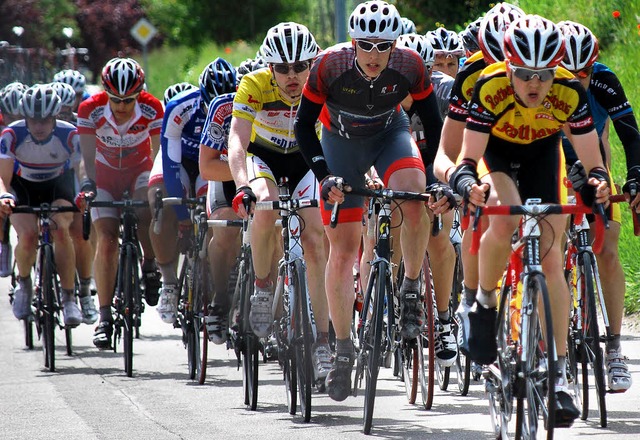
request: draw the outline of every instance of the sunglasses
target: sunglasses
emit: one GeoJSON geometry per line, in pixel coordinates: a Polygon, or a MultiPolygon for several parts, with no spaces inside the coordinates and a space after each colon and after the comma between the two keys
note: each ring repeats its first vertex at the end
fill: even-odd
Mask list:
{"type": "Polygon", "coordinates": [[[273,68],[275,72],[285,75],[289,73],[292,68],[296,75],[305,71],[309,68],[309,63],[305,61],[306,62],[298,62],[291,64],[284,63],[280,64],[273,64],[273,68]]]}
{"type": "Polygon", "coordinates": [[[135,95],[127,98],[122,98],[112,95],[108,94],[109,98],[114,104],[121,104],[119,103],[130,104],[137,100],[138,94],[135,95]]]}
{"type": "Polygon", "coordinates": [[[589,67],[575,72],[572,72],[574,76],[578,77],[576,78],[584,79],[591,75],[593,71],[593,67],[589,67]]]}
{"type": "Polygon", "coordinates": [[[380,53],[386,52],[386,51],[390,50],[394,42],[395,41],[384,41],[377,43],[373,43],[369,41],[363,40],[356,40],[356,43],[359,48],[366,52],[371,52],[374,48],[380,53]]]}
{"type": "Polygon", "coordinates": [[[511,66],[511,69],[516,77],[526,82],[531,81],[534,77],[538,77],[539,80],[543,82],[551,80],[555,77],[555,75],[557,68],[536,69],[532,69],[521,67],[511,66]]]}

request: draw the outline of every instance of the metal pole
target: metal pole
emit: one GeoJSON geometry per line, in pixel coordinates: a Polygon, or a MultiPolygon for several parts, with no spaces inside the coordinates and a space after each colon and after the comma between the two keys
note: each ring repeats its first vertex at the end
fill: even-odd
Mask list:
{"type": "Polygon", "coordinates": [[[346,28],[346,0],[335,0],[335,36],[337,44],[338,43],[347,41],[346,28]]]}
{"type": "Polygon", "coordinates": [[[149,75],[148,68],[148,61],[147,44],[142,44],[143,64],[143,68],[146,78],[148,78],[148,73],[149,75]]]}

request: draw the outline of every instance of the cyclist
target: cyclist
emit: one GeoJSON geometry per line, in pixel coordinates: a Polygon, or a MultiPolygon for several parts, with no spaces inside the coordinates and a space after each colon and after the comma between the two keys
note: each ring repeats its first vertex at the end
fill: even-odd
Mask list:
{"type": "Polygon", "coordinates": [[[75,102],[72,111],[77,112],[81,102],[87,99],[91,96],[85,89],[86,85],[86,79],[84,75],[77,70],[65,69],[55,74],[53,78],[53,82],[59,82],[66,83],[72,86],[76,94],[75,102]]]}
{"type": "MultiPolygon", "coordinates": [[[[128,58],[115,58],[106,63],[102,71],[103,91],[82,102],[78,110],[78,130],[87,178],[81,184],[80,200],[87,193],[96,193],[96,200],[119,200],[127,189],[136,200],[146,200],[149,174],[160,143],[163,110],[161,102],[143,90],[145,76],[143,70],[136,61],[128,58]]],[[[96,285],[100,306],[100,321],[92,340],[99,349],[110,347],[113,328],[113,319],[111,308],[117,269],[119,222],[118,210],[111,208],[93,208],[91,213],[97,236],[97,250],[94,264],[96,285]]],[[[157,305],[160,275],[157,271],[148,231],[151,219],[150,210],[141,208],[138,213],[139,238],[144,254],[142,271],[146,303],[152,306],[157,305]]]]}
{"type": "Polygon", "coordinates": [[[61,100],[61,110],[59,116],[60,119],[75,125],[77,124],[77,114],[73,110],[76,99],[76,93],[72,86],[67,83],[61,82],[52,82],[51,84],[61,100]]]}
{"type": "MultiPolygon", "coordinates": [[[[210,181],[207,197],[208,218],[218,220],[233,220],[238,218],[231,205],[236,190],[228,163],[228,136],[231,122],[235,92],[217,96],[212,100],[202,136],[200,148],[200,170],[203,177],[210,181]]],[[[239,239],[239,231],[214,229],[208,248],[209,261],[215,293],[209,313],[205,318],[209,339],[216,344],[223,344],[227,338],[228,321],[230,301],[228,295],[228,279],[236,260],[240,246],[239,239]]],[[[236,80],[239,85],[243,76],[253,71],[267,67],[261,58],[244,60],[237,68],[236,80]]]]}
{"type": "Polygon", "coordinates": [[[465,29],[458,34],[459,39],[462,41],[463,46],[465,50],[465,57],[468,58],[478,51],[480,50],[478,39],[478,34],[480,25],[482,21],[482,16],[473,21],[468,24],[465,29]]]}
{"type": "MultiPolygon", "coordinates": [[[[450,177],[451,185],[471,206],[483,206],[488,192],[488,204],[520,204],[526,199],[537,197],[544,203],[563,203],[567,198],[563,183],[564,157],[558,144],[562,125],[567,124],[575,140],[576,150],[588,173],[588,183],[581,192],[586,203],[590,206],[594,201],[606,203],[609,195],[609,178],[599,154],[598,141],[584,89],[565,69],[558,67],[564,54],[564,40],[560,31],[553,22],[535,15],[525,15],[513,22],[506,30],[503,46],[506,62],[495,63],[483,70],[473,92],[458,165],[450,177]]],[[[497,355],[495,324],[497,313],[496,285],[502,276],[511,247],[511,238],[519,220],[516,216],[493,217],[482,237],[478,260],[479,284],[476,303],[469,314],[469,358],[484,364],[492,363],[497,355]]],[[[569,291],[564,277],[562,247],[566,216],[548,216],[541,224],[541,239],[542,271],[545,275],[551,297],[554,335],[558,356],[558,377],[555,384],[556,404],[556,427],[570,426],[579,414],[567,386],[565,353],[568,328],[569,291]]]]}
{"type": "MultiPolygon", "coordinates": [[[[452,190],[445,185],[438,185],[439,189],[443,190],[444,206],[449,211],[445,212],[436,212],[442,216],[442,230],[435,236],[430,237],[428,247],[429,254],[438,258],[431,258],[430,262],[438,312],[438,319],[436,329],[436,341],[435,354],[442,366],[451,366],[455,362],[457,351],[456,341],[452,331],[452,318],[449,311],[449,301],[455,265],[455,252],[449,238],[450,233],[453,222],[453,212],[449,209],[455,206],[452,190]]],[[[423,58],[437,98],[441,116],[445,117],[449,102],[450,94],[454,79],[441,71],[431,71],[435,58],[435,54],[430,42],[424,35],[400,35],[397,41],[397,47],[408,47],[417,51],[423,58]]],[[[427,144],[423,125],[418,115],[411,111],[413,100],[410,94],[402,103],[404,109],[410,116],[412,136],[417,143],[419,149],[425,154],[427,144]]],[[[438,181],[433,172],[432,162],[436,152],[427,155],[427,181],[428,185],[436,184],[438,181]]]]}
{"type": "Polygon", "coordinates": [[[401,17],[401,21],[402,27],[401,35],[414,34],[417,32],[416,26],[414,22],[410,19],[406,17],[401,17]]]}
{"type": "MultiPolygon", "coordinates": [[[[13,123],[3,131],[0,140],[0,197],[2,204],[38,206],[43,203],[72,207],[75,193],[73,166],[79,162],[79,148],[76,130],[73,125],[56,119],[60,109],[60,99],[51,85],[37,85],[26,90],[20,100],[20,110],[25,119],[13,123]],[[8,192],[9,184],[13,189],[15,196],[8,192]]],[[[14,293],[13,313],[18,320],[26,319],[32,314],[31,305],[33,294],[31,272],[36,260],[39,230],[37,216],[33,214],[12,214],[14,227],[17,233],[16,258],[18,273],[18,285],[14,293]]],[[[69,230],[73,217],[72,213],[56,213],[52,217],[56,227],[51,230],[54,243],[54,256],[62,292],[61,297],[64,322],[66,326],[77,326],[84,320],[77,304],[74,281],[75,269],[74,265],[75,259],[74,249],[69,230]]]]}
{"type": "MultiPolygon", "coordinates": [[[[0,129],[3,129],[13,122],[23,119],[20,113],[20,99],[27,88],[25,85],[19,82],[13,82],[4,87],[0,92],[0,115],[3,119],[0,123],[0,129]]],[[[10,241],[10,222],[8,216],[2,223],[2,233],[0,237],[0,277],[6,277],[12,274],[13,269],[12,260],[12,247],[10,241]]]]}
{"type": "Polygon", "coordinates": [[[427,32],[426,36],[435,51],[435,61],[433,67],[433,71],[440,71],[454,78],[457,74],[460,66],[460,59],[465,56],[465,50],[463,45],[456,32],[441,27],[435,30],[427,32]]]}
{"type": "MultiPolygon", "coordinates": [[[[478,41],[481,50],[473,54],[465,63],[462,69],[456,77],[452,91],[448,113],[444,120],[441,141],[434,163],[434,172],[441,181],[448,182],[449,174],[455,169],[455,162],[459,155],[462,142],[463,132],[469,112],[469,105],[476,82],[482,70],[489,65],[504,60],[502,45],[505,31],[509,24],[525,14],[522,10],[508,3],[504,2],[495,5],[484,17],[481,21],[478,33],[478,41]]],[[[463,284],[463,297],[456,312],[456,319],[459,325],[458,340],[459,349],[463,354],[468,355],[468,312],[475,301],[478,285],[477,262],[477,256],[471,255],[469,251],[471,244],[472,233],[464,233],[462,238],[463,284]]],[[[487,219],[480,219],[486,223],[487,219]]]]}
{"type": "MultiPolygon", "coordinates": [[[[238,191],[233,200],[233,208],[244,219],[248,214],[241,201],[246,194],[252,201],[278,200],[277,182],[283,177],[288,177],[289,187],[296,198],[317,199],[318,185],[300,152],[294,133],[294,123],[304,83],[309,74],[310,65],[318,50],[314,37],[304,25],[286,21],[269,29],[260,49],[261,56],[268,65],[268,69],[260,69],[244,76],[235,95],[228,144],[229,165],[238,191]]],[[[273,281],[276,271],[275,265],[280,252],[276,251],[280,233],[274,225],[278,213],[273,211],[258,211],[254,213],[251,235],[252,256],[256,280],[254,293],[251,298],[250,324],[254,333],[260,337],[268,336],[272,325],[273,281]]],[[[313,352],[316,379],[324,378],[330,366],[330,352],[328,342],[328,311],[325,292],[324,273],[326,262],[322,224],[319,209],[308,208],[300,212],[304,226],[301,235],[308,272],[309,291],[318,333],[313,352]]]]}
{"type": "MultiPolygon", "coordinates": [[[[359,197],[345,198],[338,186],[341,178],[354,187],[365,186],[365,174],[373,165],[387,187],[398,190],[424,191],[426,187],[425,168],[418,149],[409,132],[409,119],[399,104],[409,92],[414,100],[413,106],[425,125],[427,144],[434,149],[439,141],[441,122],[436,99],[423,59],[414,51],[396,46],[395,42],[401,31],[400,17],[394,5],[377,0],[358,4],[349,19],[349,31],[352,41],[327,48],[316,58],[305,87],[296,122],[296,137],[307,162],[320,182],[324,201],[323,218],[330,246],[326,275],[327,292],[332,320],[337,339],[333,366],[326,379],[327,391],[332,399],[342,401],[350,394],[350,375],[355,357],[350,334],[354,296],[352,267],[359,251],[363,200],[359,197]],[[336,229],[328,227],[331,206],[334,202],[343,204],[336,229]],[[323,125],[321,141],[314,128],[319,115],[323,125]]],[[[423,202],[405,202],[402,206],[403,220],[400,239],[406,274],[401,289],[401,331],[406,338],[417,338],[424,321],[424,312],[419,292],[419,276],[429,234],[429,221],[423,202]]]]}
{"type": "Polygon", "coordinates": [[[187,82],[181,82],[177,83],[171,85],[165,89],[163,96],[163,103],[165,108],[171,99],[175,96],[185,91],[193,91],[199,88],[187,82]]]}
{"type": "MultiPolygon", "coordinates": [[[[608,130],[604,127],[612,122],[624,148],[627,166],[627,183],[622,190],[628,194],[630,184],[640,182],[640,135],[637,122],[624,90],[617,76],[605,65],[596,61],[599,54],[598,41],[591,31],[581,24],[569,21],[557,23],[565,38],[566,53],[561,65],[576,76],[586,90],[594,119],[594,123],[605,152],[603,159],[610,169],[611,155],[608,139],[608,130]]],[[[621,215],[619,205],[612,205],[609,211],[610,227],[605,233],[602,252],[596,256],[611,330],[613,337],[606,341],[606,364],[608,376],[608,387],[615,392],[623,392],[630,388],[632,379],[620,346],[620,335],[624,308],[625,286],[625,277],[618,251],[621,215]]],[[[575,153],[567,139],[563,143],[568,163],[576,161],[575,153]]],[[[634,208],[640,200],[637,196],[631,204],[634,208]]]]}
{"type": "MultiPolygon", "coordinates": [[[[157,189],[169,197],[187,197],[191,195],[198,197],[206,195],[208,184],[200,175],[199,166],[199,147],[209,105],[212,99],[219,94],[236,91],[235,69],[225,59],[217,58],[204,68],[199,78],[200,88],[178,94],[168,102],[163,120],[161,140],[161,152],[156,156],[149,180],[148,198],[153,211],[155,207],[155,200],[157,189]]],[[[151,240],[163,281],[160,299],[157,310],[163,322],[171,324],[175,322],[179,296],[178,287],[177,267],[180,248],[188,247],[193,235],[193,226],[187,208],[183,206],[167,206],[163,208],[161,230],[159,234],[151,233],[151,240]],[[178,230],[176,240],[166,239],[178,230]]]]}

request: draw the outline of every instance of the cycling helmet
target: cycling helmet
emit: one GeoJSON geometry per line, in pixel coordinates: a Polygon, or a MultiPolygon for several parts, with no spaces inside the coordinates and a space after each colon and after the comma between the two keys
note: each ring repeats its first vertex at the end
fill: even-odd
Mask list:
{"type": "Polygon", "coordinates": [[[67,83],[61,82],[54,82],[50,84],[54,89],[59,97],[61,101],[62,106],[72,107],[75,105],[76,93],[72,86],[67,83]]]}
{"type": "Polygon", "coordinates": [[[380,0],[374,0],[372,1],[367,1],[356,6],[349,19],[349,34],[352,39],[371,39],[394,40],[403,32],[403,26],[401,18],[395,6],[380,0]]]}
{"type": "Polygon", "coordinates": [[[20,101],[20,111],[23,116],[27,118],[44,119],[49,117],[58,115],[61,109],[61,101],[53,86],[48,84],[32,86],[25,91],[20,101]]]}
{"type": "Polygon", "coordinates": [[[561,63],[563,67],[570,71],[576,72],[592,66],[598,57],[599,53],[599,47],[597,39],[591,31],[584,25],[570,21],[562,21],[557,25],[563,35],[565,42],[565,54],[561,63]]]}
{"type": "Polygon", "coordinates": [[[398,37],[397,42],[397,46],[410,48],[418,52],[428,67],[432,67],[435,61],[435,53],[429,41],[424,35],[416,34],[406,34],[398,37]]]}
{"type": "Polygon", "coordinates": [[[491,13],[509,14],[515,11],[518,17],[524,15],[526,15],[524,11],[519,7],[507,2],[499,2],[487,12],[487,15],[491,13]]]}
{"type": "Polygon", "coordinates": [[[260,49],[260,54],[266,63],[278,64],[285,63],[292,63],[300,61],[312,60],[316,55],[318,51],[318,47],[313,36],[306,26],[293,22],[283,22],[269,29],[260,49]]]}
{"type": "Polygon", "coordinates": [[[25,85],[19,82],[14,82],[5,86],[0,92],[0,108],[4,114],[19,115],[20,113],[20,100],[23,94],[28,89],[25,85]]]}
{"type": "Polygon", "coordinates": [[[514,8],[502,8],[498,10],[494,7],[495,12],[490,12],[481,20],[478,36],[479,47],[482,51],[485,61],[490,64],[504,60],[503,45],[505,31],[509,26],[513,22],[524,15],[518,10],[514,8]]]}
{"type": "Polygon", "coordinates": [[[240,63],[236,70],[237,73],[236,76],[237,83],[239,84],[243,76],[251,72],[268,66],[260,56],[255,58],[249,58],[244,61],[240,63]]]}
{"type": "Polygon", "coordinates": [[[411,20],[405,17],[401,17],[402,30],[401,35],[409,34],[413,34],[417,32],[415,23],[411,20]]]}
{"type": "Polygon", "coordinates": [[[504,38],[504,54],[510,64],[532,68],[549,68],[558,66],[562,60],[565,52],[563,35],[557,26],[549,20],[537,15],[524,15],[515,21],[507,28],[504,38]]]}
{"type": "Polygon", "coordinates": [[[471,54],[476,52],[480,49],[478,41],[478,34],[482,18],[479,18],[474,21],[468,24],[466,28],[457,35],[461,41],[467,54],[471,54]]]}
{"type": "Polygon", "coordinates": [[[217,58],[205,67],[199,78],[199,87],[203,101],[208,106],[212,99],[217,96],[222,94],[236,92],[236,73],[235,69],[229,62],[222,58],[217,58]]]}
{"type": "Polygon", "coordinates": [[[85,88],[86,82],[85,76],[76,70],[67,69],[59,72],[55,74],[53,78],[53,82],[57,82],[64,83],[71,85],[76,93],[83,92],[85,88]]]}
{"type": "Polygon", "coordinates": [[[145,75],[143,70],[139,64],[134,60],[130,58],[113,58],[105,65],[102,71],[102,83],[105,90],[111,94],[124,97],[136,94],[143,90],[145,79],[145,75]]]}
{"type": "Polygon", "coordinates": [[[197,87],[187,82],[182,82],[171,85],[165,89],[164,94],[164,101],[165,107],[169,101],[175,96],[180,93],[187,90],[192,91],[198,89],[197,87]]]}
{"type": "Polygon", "coordinates": [[[444,28],[439,28],[435,30],[427,32],[426,36],[437,54],[449,54],[460,57],[464,56],[465,54],[464,48],[456,32],[450,31],[444,28]]]}

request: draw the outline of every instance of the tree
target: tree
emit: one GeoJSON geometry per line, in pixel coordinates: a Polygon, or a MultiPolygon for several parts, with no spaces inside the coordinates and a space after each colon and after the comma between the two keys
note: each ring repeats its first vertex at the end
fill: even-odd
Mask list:
{"type": "Polygon", "coordinates": [[[458,31],[462,30],[468,23],[474,20],[490,9],[492,5],[497,2],[494,0],[472,0],[456,1],[428,0],[397,0],[395,3],[401,15],[412,19],[416,24],[419,32],[424,33],[437,27],[442,25],[451,30],[458,31]]]}

